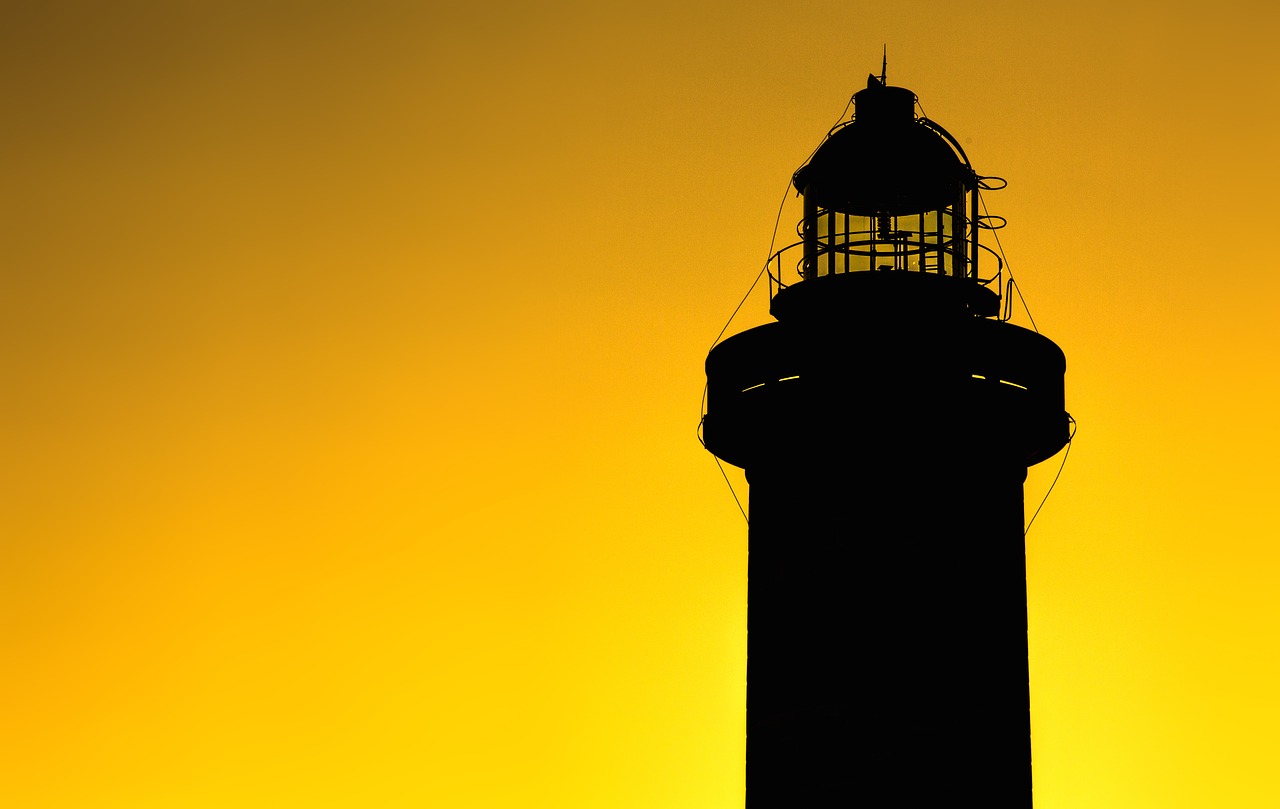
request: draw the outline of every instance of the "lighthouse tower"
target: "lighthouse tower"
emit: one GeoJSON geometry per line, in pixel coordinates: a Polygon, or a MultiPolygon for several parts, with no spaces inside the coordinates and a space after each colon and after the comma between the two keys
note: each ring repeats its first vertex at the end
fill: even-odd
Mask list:
{"type": "Polygon", "coordinates": [[[1023,490],[1027,468],[1056,454],[1070,438],[1064,403],[1065,355],[1051,340],[1001,319],[1001,263],[979,240],[980,231],[1002,220],[980,214],[979,193],[998,186],[975,171],[956,139],[934,121],[916,115],[915,94],[873,77],[854,97],[854,118],[836,127],[792,180],[805,204],[796,242],[770,258],[770,312],[776,321],[735,335],[714,346],[706,360],[708,388],[702,440],[719,459],[745,469],[750,488],[747,695],[747,806],[752,809],[842,806],[1023,808],[1031,806],[1031,781],[1023,490]]]}

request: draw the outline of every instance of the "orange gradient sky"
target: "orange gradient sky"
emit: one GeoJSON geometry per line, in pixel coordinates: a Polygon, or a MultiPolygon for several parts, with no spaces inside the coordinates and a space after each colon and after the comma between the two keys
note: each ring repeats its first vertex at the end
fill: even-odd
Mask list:
{"type": "MultiPolygon", "coordinates": [[[[711,2],[438,4],[327,2],[8,3],[1,11],[0,256],[0,804],[18,807],[536,807],[726,809],[742,806],[747,531],[722,477],[695,437],[706,350],[764,261],[781,193],[888,45],[890,82],[916,90],[927,113],[960,139],[978,171],[1010,180],[986,204],[1010,221],[1000,240],[1037,323],[1068,355],[1067,398],[1080,427],[1063,475],[1027,539],[1036,809],[1168,809],[1280,805],[1280,474],[1280,276],[1277,126],[1280,14],[1269,4],[711,2]]],[[[1061,456],[1033,470],[1026,487],[1029,514],[1050,486],[1061,456]]],[[[766,297],[757,289],[730,332],[766,320],[766,297]]]]}

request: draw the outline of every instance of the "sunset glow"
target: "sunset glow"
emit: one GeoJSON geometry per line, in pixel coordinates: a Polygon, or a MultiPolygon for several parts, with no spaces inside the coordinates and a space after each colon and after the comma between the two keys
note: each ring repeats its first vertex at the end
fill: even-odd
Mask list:
{"type": "MultiPolygon", "coordinates": [[[[696,438],[705,356],[769,255],[795,238],[789,208],[770,251],[781,194],[888,48],[888,81],[915,90],[927,114],[957,136],[977,171],[1009,181],[983,194],[1020,291],[1012,322],[1042,330],[1067,353],[1067,408],[1079,426],[1066,464],[1027,538],[1035,809],[1270,809],[1280,804],[1280,499],[1280,277],[1275,246],[1280,10],[1254,3],[1162,4],[629,2],[516,4],[200,2],[11,4],[0,13],[4,185],[0,403],[0,805],[16,807],[339,807],[739,809],[743,802],[747,527],[723,476],[696,438]]],[[[1032,469],[1024,489],[1029,519],[1059,474],[1061,454],[1032,469]]],[[[767,283],[760,281],[724,334],[769,321],[767,283]]],[[[740,470],[724,467],[739,498],[749,491],[740,470]]]]}

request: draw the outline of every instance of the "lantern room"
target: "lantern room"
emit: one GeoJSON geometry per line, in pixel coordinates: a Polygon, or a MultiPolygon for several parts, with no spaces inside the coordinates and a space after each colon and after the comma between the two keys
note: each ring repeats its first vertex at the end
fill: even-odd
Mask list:
{"type": "Polygon", "coordinates": [[[996,271],[989,277],[979,276],[980,230],[1002,226],[1002,218],[981,215],[978,190],[1004,187],[977,175],[956,139],[930,119],[916,115],[916,95],[906,88],[887,86],[873,74],[866,88],[853,95],[854,118],[836,126],[807,163],[793,175],[793,185],[803,198],[803,216],[796,229],[801,240],[779,251],[769,260],[772,296],[799,282],[851,273],[916,273],[967,281],[965,297],[973,314],[990,317],[998,313],[1001,263],[995,253],[996,271]]]}

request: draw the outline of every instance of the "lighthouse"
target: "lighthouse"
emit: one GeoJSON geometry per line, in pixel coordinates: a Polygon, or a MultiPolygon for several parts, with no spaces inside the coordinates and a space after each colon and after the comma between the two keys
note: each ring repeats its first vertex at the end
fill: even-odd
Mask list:
{"type": "Polygon", "coordinates": [[[706,358],[707,392],[702,441],[717,458],[744,469],[749,483],[746,802],[749,809],[843,806],[1024,808],[1032,803],[1023,487],[1028,467],[1054,456],[1068,442],[1070,417],[1064,409],[1065,354],[1050,339],[1001,317],[1005,268],[981,237],[1004,220],[986,215],[979,195],[1004,183],[976,172],[956,138],[917,111],[915,94],[873,75],[853,99],[854,115],[836,126],[792,179],[804,205],[796,241],[769,258],[771,322],[726,338],[706,358]]]}

